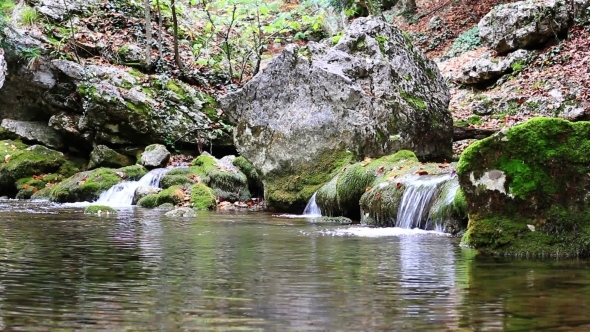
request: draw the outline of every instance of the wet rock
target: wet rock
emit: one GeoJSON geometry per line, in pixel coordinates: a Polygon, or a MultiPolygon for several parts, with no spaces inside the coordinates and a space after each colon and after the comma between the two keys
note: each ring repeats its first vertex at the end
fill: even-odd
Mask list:
{"type": "Polygon", "coordinates": [[[47,196],[51,201],[63,203],[68,202],[72,202],[95,201],[103,191],[105,191],[124,180],[134,181],[139,179],[148,172],[142,165],[134,165],[118,169],[100,168],[94,170],[76,173],[76,174],[51,188],[47,196]]]}
{"type": "Polygon", "coordinates": [[[39,143],[51,148],[60,149],[64,148],[64,143],[62,138],[57,131],[47,126],[47,124],[43,122],[21,121],[9,119],[3,119],[0,125],[0,127],[26,141],[34,143],[39,143]]]}
{"type": "Polygon", "coordinates": [[[583,147],[590,146],[590,122],[574,122],[553,118],[534,118],[523,124],[510,128],[470,146],[463,152],[457,170],[461,187],[465,195],[467,210],[470,217],[468,230],[462,242],[485,254],[527,256],[590,256],[590,222],[587,216],[590,212],[590,198],[588,194],[590,186],[590,150],[583,147]],[[532,233],[528,225],[533,225],[536,231],[532,233]]]}
{"type": "Polygon", "coordinates": [[[498,5],[482,18],[478,25],[480,37],[483,44],[502,54],[518,49],[535,47],[567,31],[569,25],[570,15],[568,11],[569,4],[562,0],[543,0],[541,1],[523,1],[507,4],[498,5]]]}
{"type": "Polygon", "coordinates": [[[197,217],[197,213],[191,208],[185,207],[180,207],[166,213],[165,212],[165,216],[170,217],[178,217],[189,218],[193,218],[197,217]]]}
{"type": "Polygon", "coordinates": [[[216,197],[214,191],[210,188],[204,185],[199,183],[191,186],[190,202],[191,206],[196,209],[203,210],[214,210],[216,207],[216,197]]]}
{"type": "Polygon", "coordinates": [[[262,72],[257,75],[240,90],[224,97],[221,101],[222,108],[235,123],[234,140],[239,152],[255,166],[263,180],[268,207],[276,209],[300,211],[316,189],[329,179],[330,173],[355,155],[377,157],[403,149],[413,150],[420,158],[431,159],[451,158],[452,120],[447,109],[450,96],[446,85],[435,64],[419,52],[398,28],[373,18],[359,18],[351,24],[335,46],[311,43],[304,49],[291,44],[262,72]]]}
{"type": "Polygon", "coordinates": [[[129,166],[134,164],[133,160],[129,157],[121,154],[115,151],[104,145],[97,145],[90,155],[90,160],[88,165],[88,169],[92,169],[100,167],[106,167],[117,168],[122,167],[129,166]]]}
{"type": "Polygon", "coordinates": [[[149,169],[165,167],[170,159],[171,154],[166,148],[166,147],[160,144],[154,144],[146,147],[144,151],[141,156],[139,163],[149,169]]]}
{"type": "Polygon", "coordinates": [[[93,215],[102,216],[114,215],[119,214],[117,210],[111,207],[102,205],[91,205],[87,207],[86,207],[84,211],[84,214],[89,214],[93,215]]]}
{"type": "Polygon", "coordinates": [[[134,194],[134,199],[133,197],[132,205],[137,205],[138,201],[147,196],[151,195],[155,195],[159,193],[163,189],[149,186],[139,186],[136,190],[134,194]]]}

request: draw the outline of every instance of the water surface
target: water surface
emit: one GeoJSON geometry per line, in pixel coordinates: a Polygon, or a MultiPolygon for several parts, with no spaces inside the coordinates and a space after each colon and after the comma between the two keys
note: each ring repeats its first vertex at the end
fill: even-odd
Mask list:
{"type": "Polygon", "coordinates": [[[262,213],[230,214],[201,212],[198,218],[189,220],[165,218],[161,211],[127,208],[115,217],[84,216],[80,207],[61,207],[44,203],[0,201],[0,330],[13,331],[402,331],[590,331],[590,264],[584,261],[541,261],[499,260],[474,258],[473,252],[459,247],[457,239],[432,232],[315,224],[305,219],[285,219],[262,213]]]}

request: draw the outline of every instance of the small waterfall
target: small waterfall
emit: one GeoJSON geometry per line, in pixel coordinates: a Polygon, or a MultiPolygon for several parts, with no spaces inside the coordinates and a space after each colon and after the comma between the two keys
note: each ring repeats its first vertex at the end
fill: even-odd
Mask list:
{"type": "Polygon", "coordinates": [[[303,216],[308,217],[321,217],[321,212],[319,208],[316,203],[316,194],[315,192],[309,200],[303,212],[303,216]]]}
{"type": "Polygon", "coordinates": [[[138,181],[124,181],[112,187],[101,194],[95,203],[110,206],[131,206],[132,204],[135,192],[138,187],[143,186],[159,187],[161,180],[170,169],[164,168],[158,168],[152,170],[145,175],[138,181]]]}
{"type": "Polygon", "coordinates": [[[406,184],[406,188],[403,193],[397,214],[395,227],[403,228],[426,228],[431,208],[435,202],[440,186],[444,184],[450,177],[445,175],[443,176],[422,176],[406,184]]]}

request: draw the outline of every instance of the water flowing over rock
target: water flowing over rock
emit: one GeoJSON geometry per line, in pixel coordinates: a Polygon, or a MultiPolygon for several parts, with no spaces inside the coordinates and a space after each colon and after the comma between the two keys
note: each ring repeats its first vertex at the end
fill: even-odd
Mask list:
{"type": "Polygon", "coordinates": [[[165,167],[168,162],[170,158],[171,154],[164,145],[156,144],[147,146],[141,156],[139,163],[149,169],[165,167]]]}
{"type": "Polygon", "coordinates": [[[3,129],[26,141],[29,141],[35,143],[39,143],[51,148],[60,149],[64,147],[64,143],[62,138],[57,131],[47,126],[47,123],[42,122],[22,121],[7,119],[3,119],[0,126],[3,129]]]}
{"type": "MultiPolygon", "coordinates": [[[[161,180],[170,169],[161,168],[152,170],[137,181],[125,181],[115,185],[100,195],[96,203],[109,206],[131,206],[135,202],[139,201],[140,198],[135,197],[138,190],[143,187],[152,188],[159,188],[161,180]]],[[[149,190],[155,193],[160,192],[157,190],[149,190]]]]}
{"type": "MultiPolygon", "coordinates": [[[[569,1],[559,0],[543,0],[539,1],[522,1],[509,4],[500,4],[482,18],[478,25],[481,42],[501,54],[518,49],[535,47],[566,32],[573,17],[569,1]]],[[[578,7],[584,7],[581,3],[578,7]]]]}
{"type": "Polygon", "coordinates": [[[451,158],[452,122],[448,109],[449,91],[435,64],[419,52],[402,32],[393,26],[373,18],[359,18],[354,21],[335,46],[331,47],[324,44],[310,43],[305,49],[291,44],[261,72],[241,89],[222,98],[221,104],[225,111],[236,124],[234,139],[238,151],[260,171],[264,184],[267,203],[271,208],[301,210],[313,192],[327,180],[331,172],[353,157],[378,157],[403,149],[414,150],[419,157],[427,159],[451,158]]]}
{"type": "Polygon", "coordinates": [[[316,197],[317,193],[314,193],[308,202],[303,212],[303,216],[320,217],[321,217],[321,211],[316,202],[316,197]]]}
{"type": "Polygon", "coordinates": [[[590,122],[572,122],[554,118],[534,118],[525,123],[500,132],[490,137],[475,143],[466,149],[462,155],[457,169],[469,216],[469,227],[462,241],[483,253],[497,255],[550,256],[590,256],[590,250],[590,150],[590,122]]]}

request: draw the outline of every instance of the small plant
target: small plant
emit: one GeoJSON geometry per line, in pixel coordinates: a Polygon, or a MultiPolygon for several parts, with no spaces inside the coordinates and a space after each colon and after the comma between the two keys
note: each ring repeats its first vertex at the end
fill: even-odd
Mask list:
{"type": "Polygon", "coordinates": [[[27,26],[31,26],[36,22],[38,18],[38,14],[36,10],[32,7],[24,6],[20,11],[19,23],[22,25],[27,26]]]}
{"type": "Polygon", "coordinates": [[[479,35],[479,30],[477,26],[472,28],[459,35],[452,45],[450,50],[448,54],[451,57],[455,57],[461,54],[469,51],[474,50],[481,46],[481,41],[479,35]]]}
{"type": "Polygon", "coordinates": [[[525,66],[525,65],[524,61],[518,61],[516,62],[511,64],[511,69],[512,67],[513,72],[519,72],[523,70],[525,66]]]}

